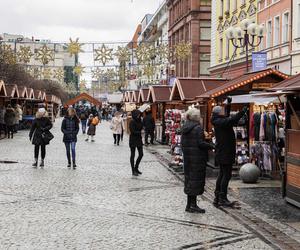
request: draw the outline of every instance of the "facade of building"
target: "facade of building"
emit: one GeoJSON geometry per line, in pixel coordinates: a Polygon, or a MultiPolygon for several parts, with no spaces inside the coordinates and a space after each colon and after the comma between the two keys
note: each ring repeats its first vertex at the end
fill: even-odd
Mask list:
{"type": "Polygon", "coordinates": [[[291,8],[292,4],[291,0],[259,0],[258,3],[258,11],[257,16],[258,24],[264,25],[266,30],[265,39],[261,42],[260,50],[267,52],[268,66],[275,69],[287,74],[292,74],[292,67],[291,52],[292,46],[291,39],[291,8]]]}
{"type": "MultiPolygon", "coordinates": [[[[246,54],[244,49],[235,49],[230,40],[227,39],[225,32],[229,27],[238,27],[243,20],[247,18],[253,22],[257,23],[257,0],[212,0],[212,22],[211,42],[212,40],[211,49],[211,62],[209,70],[213,77],[233,77],[241,75],[246,72],[246,67],[245,60],[246,54]]],[[[249,53],[249,63],[251,66],[251,50],[249,53]]]]}
{"type": "Polygon", "coordinates": [[[292,0],[293,3],[292,7],[293,11],[291,12],[292,26],[292,53],[291,51],[292,59],[292,67],[291,65],[292,70],[291,70],[293,75],[295,74],[299,74],[300,72],[300,0],[292,0]]]}
{"type": "Polygon", "coordinates": [[[170,63],[176,65],[176,76],[183,77],[200,77],[209,75],[208,69],[210,65],[211,27],[211,8],[212,0],[167,0],[167,4],[169,11],[169,40],[170,46],[174,46],[182,41],[190,42],[192,46],[192,55],[185,61],[180,61],[171,56],[170,63]]]}

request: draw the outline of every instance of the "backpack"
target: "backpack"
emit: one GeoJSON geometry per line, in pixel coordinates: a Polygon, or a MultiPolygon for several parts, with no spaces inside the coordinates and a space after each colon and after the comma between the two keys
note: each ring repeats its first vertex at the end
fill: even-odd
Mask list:
{"type": "Polygon", "coordinates": [[[96,117],[94,117],[92,121],[92,125],[97,126],[99,123],[99,119],[96,117]]]}
{"type": "Polygon", "coordinates": [[[86,114],[85,113],[81,113],[80,118],[82,120],[86,120],[86,114]]]}

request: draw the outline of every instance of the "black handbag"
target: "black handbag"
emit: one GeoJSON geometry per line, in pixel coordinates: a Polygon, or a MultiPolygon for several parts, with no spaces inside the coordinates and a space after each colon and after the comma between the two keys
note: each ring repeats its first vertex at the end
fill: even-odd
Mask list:
{"type": "Polygon", "coordinates": [[[45,144],[48,144],[54,137],[54,136],[50,131],[46,131],[42,133],[42,139],[45,144]]]}

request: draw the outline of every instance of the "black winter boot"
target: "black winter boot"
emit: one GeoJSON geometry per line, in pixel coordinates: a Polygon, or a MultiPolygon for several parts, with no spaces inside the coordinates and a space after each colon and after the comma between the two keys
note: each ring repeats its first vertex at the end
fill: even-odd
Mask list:
{"type": "Polygon", "coordinates": [[[45,167],[44,166],[44,159],[42,159],[40,165],[41,168],[45,167]]]}
{"type": "Polygon", "coordinates": [[[138,175],[142,175],[142,172],[139,171],[138,167],[135,167],[135,171],[138,175]]]}
{"type": "Polygon", "coordinates": [[[135,168],[134,167],[130,167],[132,168],[132,175],[134,176],[138,176],[138,173],[137,173],[135,168]]]}
{"type": "Polygon", "coordinates": [[[75,170],[77,167],[76,163],[77,162],[73,161],[73,169],[75,170]]]}
{"type": "Polygon", "coordinates": [[[197,197],[195,196],[191,196],[191,205],[189,209],[188,208],[187,212],[192,213],[205,213],[205,210],[198,207],[197,202],[197,197]]]}
{"type": "Polygon", "coordinates": [[[33,164],[31,165],[35,168],[36,168],[38,164],[38,158],[35,158],[35,160],[33,164]]]}
{"type": "Polygon", "coordinates": [[[232,202],[228,200],[226,195],[224,194],[220,194],[219,197],[219,206],[228,207],[232,207],[234,206],[234,202],[232,202]]]}

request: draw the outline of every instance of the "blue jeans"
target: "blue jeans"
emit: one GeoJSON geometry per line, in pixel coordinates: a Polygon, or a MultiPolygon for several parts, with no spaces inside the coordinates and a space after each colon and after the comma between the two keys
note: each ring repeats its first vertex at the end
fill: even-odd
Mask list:
{"type": "Polygon", "coordinates": [[[76,157],[76,152],[75,150],[76,146],[76,142],[65,142],[66,150],[67,157],[69,165],[70,163],[71,165],[71,152],[72,154],[73,163],[75,163],[76,157]]]}
{"type": "Polygon", "coordinates": [[[87,121],[88,120],[81,120],[82,129],[82,133],[85,134],[86,133],[87,121]]]}

